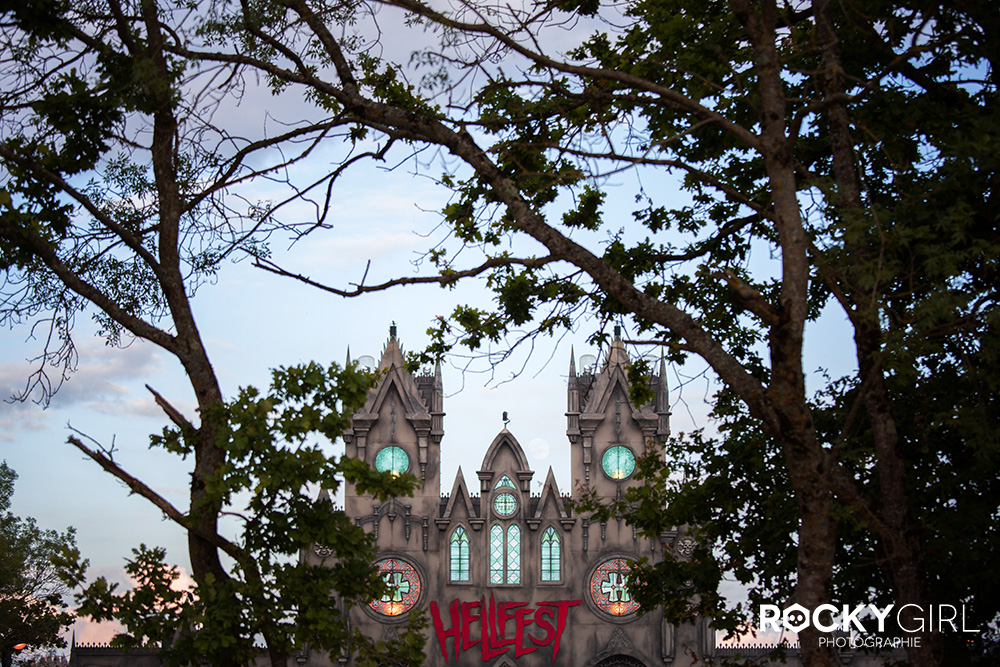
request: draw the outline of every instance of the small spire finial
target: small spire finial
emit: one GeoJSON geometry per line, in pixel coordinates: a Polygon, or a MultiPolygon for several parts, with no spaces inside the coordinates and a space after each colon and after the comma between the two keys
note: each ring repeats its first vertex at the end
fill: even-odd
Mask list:
{"type": "Polygon", "coordinates": [[[616,339],[621,337],[621,326],[619,325],[615,325],[614,328],[614,335],[616,339]]]}
{"type": "Polygon", "coordinates": [[[395,338],[397,334],[397,326],[394,320],[391,324],[390,327],[390,336],[391,338],[395,338]]]}
{"type": "Polygon", "coordinates": [[[510,420],[508,416],[508,412],[507,411],[503,411],[502,417],[504,425],[505,430],[506,429],[508,424],[509,424],[510,420]]]}

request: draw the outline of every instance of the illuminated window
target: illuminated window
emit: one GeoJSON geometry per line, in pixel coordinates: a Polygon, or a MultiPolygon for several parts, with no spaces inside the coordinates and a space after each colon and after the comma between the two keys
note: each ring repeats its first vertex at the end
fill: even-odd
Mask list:
{"type": "Polygon", "coordinates": [[[468,535],[464,528],[460,526],[453,531],[450,541],[450,580],[454,582],[462,582],[469,581],[470,577],[470,548],[468,535]]]}
{"type": "Polygon", "coordinates": [[[505,492],[499,494],[494,498],[493,507],[497,515],[505,518],[513,515],[517,508],[517,501],[514,495],[510,493],[505,492]]]}
{"type": "Polygon", "coordinates": [[[603,562],[594,572],[589,583],[589,591],[594,604],[602,611],[614,616],[625,616],[633,613],[639,608],[639,604],[632,598],[628,586],[630,571],[628,563],[624,558],[613,558],[603,562]]]}
{"type": "Polygon", "coordinates": [[[406,472],[409,467],[409,458],[405,451],[401,448],[396,446],[388,446],[381,449],[377,454],[375,458],[375,466],[378,471],[383,472],[391,472],[397,475],[406,472]]]}
{"type": "Polygon", "coordinates": [[[490,533],[490,584],[519,584],[521,580],[520,554],[521,548],[520,528],[516,525],[508,526],[506,532],[500,524],[493,524],[490,533]]]}
{"type": "Polygon", "coordinates": [[[510,525],[507,531],[507,567],[506,584],[520,584],[520,530],[518,525],[510,525]]]}
{"type": "Polygon", "coordinates": [[[494,487],[496,489],[501,487],[505,487],[516,488],[511,479],[507,475],[503,475],[494,487]]]}
{"type": "Polygon", "coordinates": [[[544,532],[541,539],[541,565],[540,569],[542,581],[559,581],[561,578],[561,571],[560,552],[561,548],[560,539],[554,528],[550,526],[544,532]]]}
{"type": "Polygon", "coordinates": [[[636,462],[634,453],[627,447],[618,445],[610,448],[604,453],[602,460],[602,467],[605,473],[613,479],[625,479],[632,475],[635,469],[636,462]]]}
{"type": "Polygon", "coordinates": [[[387,587],[386,593],[380,598],[369,603],[370,608],[379,613],[388,616],[397,616],[410,610],[417,602],[420,596],[421,588],[421,580],[414,567],[405,561],[394,558],[386,558],[375,563],[387,587]]]}
{"type": "Polygon", "coordinates": [[[497,584],[503,583],[504,577],[504,532],[502,527],[498,524],[494,524],[491,529],[490,536],[490,584],[497,584]]]}

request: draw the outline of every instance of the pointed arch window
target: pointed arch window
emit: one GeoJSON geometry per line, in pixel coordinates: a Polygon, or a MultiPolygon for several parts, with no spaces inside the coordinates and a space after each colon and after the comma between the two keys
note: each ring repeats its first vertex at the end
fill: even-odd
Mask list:
{"type": "Polygon", "coordinates": [[[544,582],[552,582],[561,580],[561,543],[560,538],[555,529],[550,526],[543,533],[541,539],[541,561],[540,565],[541,579],[544,582]]]}
{"type": "Polygon", "coordinates": [[[491,527],[490,536],[490,584],[521,584],[521,537],[519,525],[510,525],[505,529],[499,524],[495,524],[491,527]]]}
{"type": "Polygon", "coordinates": [[[505,487],[516,488],[512,481],[507,475],[503,475],[494,487],[494,489],[505,487]]]}
{"type": "Polygon", "coordinates": [[[468,534],[463,527],[459,526],[452,532],[450,540],[450,581],[455,582],[466,582],[470,580],[470,547],[468,534]]]}
{"type": "Polygon", "coordinates": [[[506,584],[520,584],[520,529],[518,525],[514,524],[508,527],[507,532],[507,563],[506,584]]]}

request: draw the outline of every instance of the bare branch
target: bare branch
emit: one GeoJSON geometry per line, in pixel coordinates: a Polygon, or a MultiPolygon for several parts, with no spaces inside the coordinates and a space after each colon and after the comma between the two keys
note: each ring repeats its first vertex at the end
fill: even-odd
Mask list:
{"type": "Polygon", "coordinates": [[[476,276],[492,269],[507,266],[522,266],[526,268],[538,268],[559,260],[550,255],[542,258],[519,258],[502,256],[490,258],[479,266],[459,271],[447,271],[435,276],[416,276],[399,278],[373,285],[365,285],[364,280],[370,267],[369,261],[362,281],[351,290],[338,289],[313,280],[308,277],[287,270],[265,258],[255,258],[254,266],[278,275],[294,279],[327,292],[346,297],[354,297],[365,293],[382,291],[396,286],[418,284],[437,284],[445,286],[451,285],[464,278],[476,276]]]}
{"type": "Polygon", "coordinates": [[[194,429],[193,425],[174,407],[160,394],[156,391],[147,383],[145,386],[149,392],[153,394],[155,402],[161,407],[174,424],[181,428],[187,428],[194,429]]]}

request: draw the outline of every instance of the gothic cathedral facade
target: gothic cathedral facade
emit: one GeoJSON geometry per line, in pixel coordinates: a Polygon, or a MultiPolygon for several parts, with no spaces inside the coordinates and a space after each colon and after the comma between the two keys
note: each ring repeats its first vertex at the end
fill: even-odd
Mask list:
{"type": "Polygon", "coordinates": [[[383,376],[345,435],[346,453],[385,471],[410,472],[423,482],[414,496],[379,503],[347,484],[343,510],[376,538],[379,551],[377,565],[390,589],[387,595],[352,610],[351,623],[375,639],[394,637],[413,609],[422,609],[430,622],[425,650],[429,665],[631,667],[687,664],[689,656],[700,654],[704,640],[698,627],[670,627],[658,611],[641,615],[627,588],[627,561],[641,557],[661,558],[664,549],[685,550],[687,538],[672,532],[657,539],[642,538],[624,520],[599,521],[573,512],[566,502],[586,487],[605,497],[614,497],[633,484],[636,459],[651,445],[663,443],[669,435],[669,405],[663,365],[652,379],[655,400],[640,407],[630,402],[626,375],[627,353],[617,334],[602,366],[577,370],[571,358],[567,390],[567,434],[571,447],[571,474],[575,483],[566,495],[549,469],[539,495],[530,493],[535,475],[515,435],[504,428],[487,444],[480,469],[467,479],[460,467],[447,495],[441,493],[440,459],[445,417],[440,369],[417,377],[407,372],[394,326],[377,369],[383,376]]]}

